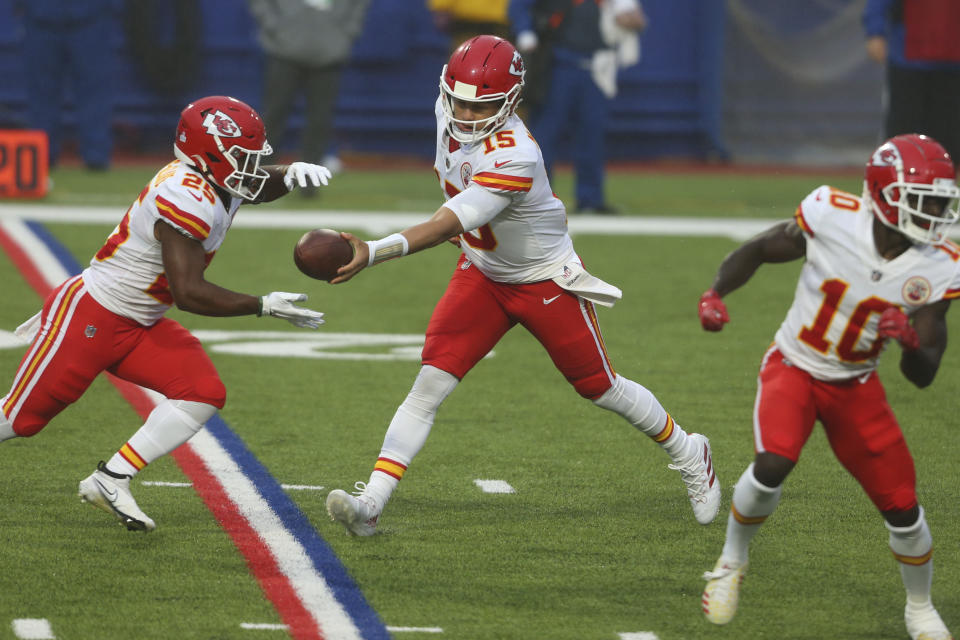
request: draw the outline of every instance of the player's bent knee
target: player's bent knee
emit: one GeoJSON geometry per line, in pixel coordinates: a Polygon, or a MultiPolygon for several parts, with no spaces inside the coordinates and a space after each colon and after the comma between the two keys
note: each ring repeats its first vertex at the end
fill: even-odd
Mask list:
{"type": "Polygon", "coordinates": [[[3,431],[7,437],[2,439],[13,437],[31,437],[37,434],[55,418],[67,405],[56,401],[36,403],[24,407],[11,419],[4,416],[0,423],[5,427],[3,431]]]}
{"type": "Polygon", "coordinates": [[[11,425],[11,430],[16,437],[32,437],[38,433],[49,423],[49,419],[44,418],[37,416],[21,415],[11,425]]]}
{"type": "Polygon", "coordinates": [[[217,377],[198,380],[192,392],[178,399],[208,404],[213,406],[217,409],[223,409],[226,399],[226,389],[222,381],[217,377]]]}
{"type": "Polygon", "coordinates": [[[459,380],[455,375],[431,365],[423,365],[404,403],[429,413],[433,413],[458,384],[459,380]]]}
{"type": "Polygon", "coordinates": [[[890,526],[897,528],[908,528],[917,523],[920,518],[921,512],[919,505],[915,503],[912,508],[904,510],[890,510],[882,512],[883,517],[890,526]]]}
{"type": "Polygon", "coordinates": [[[611,381],[605,372],[576,380],[569,380],[579,395],[586,399],[595,401],[602,396],[613,386],[611,381]]]}
{"type": "Polygon", "coordinates": [[[793,461],[786,457],[780,455],[767,452],[762,452],[757,455],[754,462],[753,474],[755,479],[761,484],[768,487],[773,488],[779,487],[785,480],[795,465],[793,461]]]}
{"type": "Polygon", "coordinates": [[[887,521],[896,526],[908,526],[910,523],[906,525],[893,523],[887,515],[890,514],[899,521],[913,517],[914,521],[919,510],[917,496],[915,490],[909,487],[905,487],[886,494],[871,497],[875,505],[887,521]],[[894,515],[892,514],[915,514],[912,516],[908,515],[904,516],[894,515]]]}

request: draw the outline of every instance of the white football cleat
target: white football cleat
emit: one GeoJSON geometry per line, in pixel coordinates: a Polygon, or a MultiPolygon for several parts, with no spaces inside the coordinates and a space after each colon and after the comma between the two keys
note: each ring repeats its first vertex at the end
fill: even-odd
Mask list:
{"type": "Polygon", "coordinates": [[[911,640],[952,640],[954,639],[930,601],[924,604],[915,604],[908,602],[905,609],[905,621],[907,630],[911,640]]]}
{"type": "Polygon", "coordinates": [[[739,564],[726,561],[721,557],[717,562],[713,571],[703,573],[703,579],[708,580],[702,595],[702,609],[707,620],[718,625],[723,625],[729,623],[737,611],[740,587],[748,564],[739,564]]]}
{"type": "Polygon", "coordinates": [[[81,500],[101,509],[115,516],[129,531],[153,531],[156,527],[155,522],[140,510],[129,489],[130,476],[115,474],[107,470],[104,462],[100,461],[95,472],[79,483],[78,494],[81,500]]]}
{"type": "Polygon", "coordinates": [[[688,436],[692,441],[694,453],[684,461],[668,465],[670,469],[679,471],[686,487],[696,520],[701,524],[706,525],[714,520],[719,510],[721,499],[721,488],[714,469],[709,441],[704,435],[693,433],[688,436]]]}
{"type": "Polygon", "coordinates": [[[364,494],[365,484],[358,481],[355,485],[357,491],[355,495],[351,495],[342,490],[334,490],[329,493],[326,502],[326,509],[331,519],[344,525],[349,535],[365,537],[373,535],[376,531],[377,522],[380,514],[376,504],[372,497],[364,494]]]}

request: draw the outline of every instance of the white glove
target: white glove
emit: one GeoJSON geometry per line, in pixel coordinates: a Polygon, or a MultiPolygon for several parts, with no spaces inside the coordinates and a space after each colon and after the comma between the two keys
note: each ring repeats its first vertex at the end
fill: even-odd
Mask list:
{"type": "Polygon", "coordinates": [[[287,168],[283,179],[285,185],[291,192],[297,184],[302,188],[310,186],[316,187],[328,185],[329,180],[332,176],[330,170],[323,166],[304,162],[294,162],[287,168]]]}
{"type": "Polygon", "coordinates": [[[516,48],[523,53],[528,53],[536,49],[540,43],[537,34],[533,31],[521,31],[516,38],[516,48]]]}
{"type": "Polygon", "coordinates": [[[260,316],[267,315],[284,319],[298,327],[315,329],[324,323],[323,313],[296,306],[292,303],[307,300],[307,294],[301,294],[281,292],[273,292],[260,298],[262,307],[260,316]]]}

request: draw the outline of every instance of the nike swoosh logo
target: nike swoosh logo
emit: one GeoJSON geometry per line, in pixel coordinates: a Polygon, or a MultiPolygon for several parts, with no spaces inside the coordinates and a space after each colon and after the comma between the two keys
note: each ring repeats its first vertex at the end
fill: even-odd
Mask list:
{"type": "Polygon", "coordinates": [[[189,192],[198,202],[202,202],[202,196],[193,192],[189,192]]]}
{"type": "Polygon", "coordinates": [[[98,479],[94,477],[94,480],[98,486],[100,490],[107,498],[111,502],[115,502],[118,496],[118,491],[115,489],[111,491],[98,479]]]}
{"type": "Polygon", "coordinates": [[[495,162],[494,165],[495,168],[499,168],[511,162],[511,160],[504,160],[506,161],[495,162]]]}
{"type": "Polygon", "coordinates": [[[544,305],[548,305],[560,297],[560,293],[558,295],[548,299],[543,297],[543,301],[542,299],[544,305]]]}

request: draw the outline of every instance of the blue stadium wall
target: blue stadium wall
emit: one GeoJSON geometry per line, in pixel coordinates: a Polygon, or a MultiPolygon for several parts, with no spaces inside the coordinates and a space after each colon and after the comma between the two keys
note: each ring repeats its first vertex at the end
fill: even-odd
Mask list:
{"type": "MultiPolygon", "coordinates": [[[[167,149],[180,108],[195,97],[214,94],[232,95],[259,107],[264,59],[256,40],[256,27],[243,0],[129,0],[117,14],[115,45],[117,51],[115,127],[118,147],[145,152],[167,149]],[[165,59],[165,72],[152,74],[133,52],[125,23],[131,6],[135,5],[141,31],[150,35],[149,48],[177,52],[165,59]],[[200,37],[184,46],[183,35],[193,29],[200,37]]],[[[722,97],[724,12],[723,3],[699,0],[648,0],[643,4],[652,24],[642,41],[642,63],[621,73],[620,88],[607,129],[609,157],[624,160],[668,157],[702,159],[724,155],[719,133],[722,97]]],[[[352,60],[344,75],[334,124],[340,149],[431,157],[433,153],[433,104],[437,95],[439,74],[449,49],[446,37],[436,30],[422,0],[373,0],[352,60]]],[[[27,103],[20,49],[22,28],[12,0],[0,0],[0,119],[0,126],[16,126],[26,121],[27,103]]],[[[302,106],[294,114],[291,134],[274,146],[293,151],[302,118],[302,106]]],[[[69,107],[63,115],[68,132],[74,121],[69,107]]]]}

